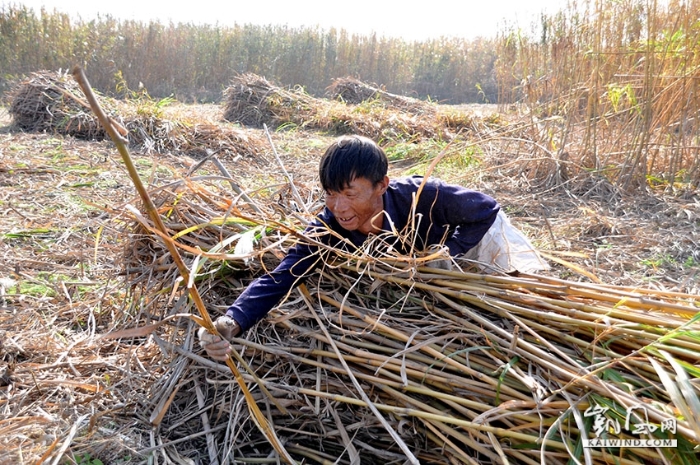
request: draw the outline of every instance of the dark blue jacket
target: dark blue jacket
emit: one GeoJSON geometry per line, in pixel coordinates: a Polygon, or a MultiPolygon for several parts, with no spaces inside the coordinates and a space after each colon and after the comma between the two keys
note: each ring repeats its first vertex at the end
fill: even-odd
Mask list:
{"type": "MultiPolygon", "coordinates": [[[[391,180],[387,191],[383,194],[384,210],[383,230],[387,232],[380,234],[382,250],[375,250],[380,256],[390,250],[403,254],[423,250],[431,245],[442,244],[448,247],[452,256],[461,255],[477,245],[496,219],[500,206],[493,198],[485,194],[430,178],[426,183],[412,215],[413,198],[424,178],[415,176],[391,180]]],[[[305,244],[298,244],[290,248],[286,256],[275,270],[254,280],[228,309],[226,314],[238,322],[244,332],[268,313],[289,291],[302,282],[321,260],[318,247],[305,244]]],[[[345,249],[351,252],[365,243],[367,236],[356,231],[347,231],[341,228],[330,211],[326,208],[305,231],[306,235],[338,249],[345,249]]]]}

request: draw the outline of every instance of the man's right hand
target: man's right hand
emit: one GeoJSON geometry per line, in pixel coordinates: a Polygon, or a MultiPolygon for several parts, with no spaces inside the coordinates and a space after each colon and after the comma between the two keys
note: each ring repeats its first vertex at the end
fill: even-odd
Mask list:
{"type": "Polygon", "coordinates": [[[452,271],[452,258],[449,253],[449,248],[437,244],[429,246],[426,252],[427,255],[437,255],[439,258],[434,258],[426,262],[425,266],[433,268],[440,269],[448,271],[452,271]]]}
{"type": "Polygon", "coordinates": [[[213,323],[217,330],[222,337],[210,333],[203,327],[198,330],[198,335],[200,346],[205,350],[209,357],[215,360],[225,362],[228,358],[231,351],[230,344],[230,340],[241,332],[241,329],[237,322],[228,316],[221,316],[213,323]]]}

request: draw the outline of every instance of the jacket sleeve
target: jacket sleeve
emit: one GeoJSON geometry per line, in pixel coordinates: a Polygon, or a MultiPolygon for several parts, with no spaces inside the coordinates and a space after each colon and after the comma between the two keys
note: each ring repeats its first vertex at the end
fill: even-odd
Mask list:
{"type": "Polygon", "coordinates": [[[298,244],[290,248],[286,256],[273,271],[257,278],[246,288],[231,306],[227,309],[226,314],[234,319],[241,327],[242,331],[246,331],[269,313],[272,308],[292,289],[305,281],[306,277],[315,269],[319,260],[318,247],[302,244],[298,244]]]}
{"type": "MultiPolygon", "coordinates": [[[[443,226],[444,243],[449,249],[452,256],[464,254],[477,245],[495,222],[500,206],[496,200],[486,194],[459,186],[439,182],[436,188],[436,196],[432,206],[432,220],[435,226],[443,226]]],[[[438,227],[435,232],[442,230],[438,227]]],[[[433,239],[430,243],[437,243],[433,239]]]]}

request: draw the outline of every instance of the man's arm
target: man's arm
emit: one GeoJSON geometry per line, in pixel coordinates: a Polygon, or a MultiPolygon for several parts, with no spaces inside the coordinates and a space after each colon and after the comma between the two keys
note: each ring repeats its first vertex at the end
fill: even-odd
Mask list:
{"type": "Polygon", "coordinates": [[[293,288],[303,282],[316,266],[319,258],[315,252],[315,248],[298,244],[290,249],[286,256],[278,266],[272,272],[259,277],[252,282],[226,311],[226,315],[234,319],[240,327],[240,332],[244,332],[268,314],[271,309],[293,288]]]}
{"type": "Polygon", "coordinates": [[[452,256],[464,254],[477,245],[494,223],[501,207],[496,200],[486,194],[457,185],[449,184],[436,180],[427,192],[431,195],[422,196],[421,201],[423,210],[430,216],[432,227],[427,241],[427,245],[439,243],[444,239],[444,245],[448,247],[452,256]]]}
{"type": "Polygon", "coordinates": [[[456,226],[444,244],[449,248],[451,257],[461,255],[467,252],[477,245],[495,222],[499,209],[497,208],[494,210],[489,208],[490,215],[475,221],[464,222],[456,226]]]}
{"type": "Polygon", "coordinates": [[[227,310],[226,314],[216,319],[214,323],[221,337],[209,333],[203,327],[198,330],[198,337],[201,346],[213,360],[226,361],[231,351],[229,341],[251,327],[268,313],[295,285],[300,284],[315,266],[317,257],[308,246],[294,246],[272,273],[260,277],[253,281],[227,310]]]}
{"type": "MultiPolygon", "coordinates": [[[[265,316],[295,286],[302,283],[315,268],[320,259],[317,246],[311,246],[307,244],[297,244],[289,249],[288,253],[279,265],[273,271],[254,280],[227,310],[226,314],[220,317],[214,323],[223,339],[208,333],[204,328],[200,328],[198,335],[200,344],[210,357],[216,360],[225,361],[228,357],[231,350],[229,342],[232,338],[247,330],[265,316]]],[[[324,243],[332,243],[331,235],[323,234],[327,229],[320,221],[316,220],[308,227],[304,234],[309,234],[324,243]]],[[[323,213],[319,217],[326,223],[323,213]]]]}

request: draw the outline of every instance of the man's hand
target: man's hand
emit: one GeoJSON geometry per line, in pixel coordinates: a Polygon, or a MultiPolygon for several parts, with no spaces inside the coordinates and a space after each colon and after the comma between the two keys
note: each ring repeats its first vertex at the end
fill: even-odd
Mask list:
{"type": "Polygon", "coordinates": [[[425,266],[433,268],[440,269],[448,271],[452,271],[452,259],[449,254],[449,251],[446,247],[437,245],[430,245],[426,251],[427,255],[437,255],[437,257],[430,260],[425,263],[425,266]]]}
{"type": "Polygon", "coordinates": [[[198,336],[201,347],[205,350],[209,357],[215,360],[225,362],[228,358],[231,351],[230,344],[230,340],[239,334],[241,329],[237,322],[228,316],[220,316],[214,323],[214,325],[223,338],[210,333],[203,327],[198,330],[198,336]]]}

